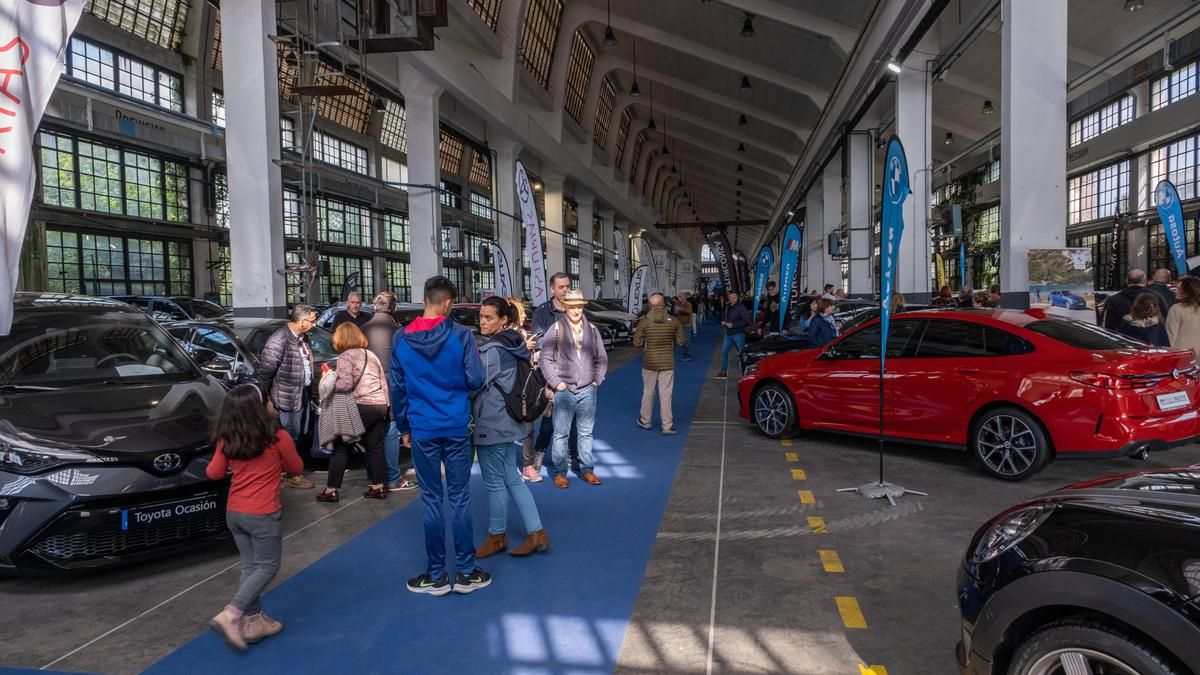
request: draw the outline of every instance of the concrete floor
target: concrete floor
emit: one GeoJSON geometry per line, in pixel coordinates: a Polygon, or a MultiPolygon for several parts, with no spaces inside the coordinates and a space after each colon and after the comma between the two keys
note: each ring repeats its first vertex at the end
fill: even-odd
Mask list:
{"type": "MultiPolygon", "coordinates": [[[[986,519],[1015,502],[1072,482],[1115,472],[1200,463],[1200,447],[1191,446],[1155,456],[1149,461],[1057,461],[1029,482],[1013,484],[986,478],[963,453],[898,446],[886,451],[888,479],[930,495],[903,497],[897,508],[834,491],[873,479],[877,473],[876,443],[819,434],[796,438],[790,446],[761,437],[736,416],[735,380],[707,382],[677,476],[662,476],[675,484],[618,662],[621,673],[753,672],[860,675],[877,665],[893,675],[956,672],[952,654],[959,632],[954,583],[958,562],[974,531],[986,519]]],[[[236,551],[228,543],[147,565],[82,576],[0,579],[0,666],[112,673],[136,673],[192,638],[236,587],[236,551]]],[[[286,542],[282,581],[417,497],[416,493],[395,493],[385,502],[358,500],[355,488],[366,480],[360,469],[347,476],[346,494],[356,496],[334,507],[313,502],[312,491],[284,490],[286,542]]],[[[635,358],[634,350],[623,346],[611,355],[614,369],[635,358]]],[[[654,451],[652,445],[627,454],[654,451]]]]}

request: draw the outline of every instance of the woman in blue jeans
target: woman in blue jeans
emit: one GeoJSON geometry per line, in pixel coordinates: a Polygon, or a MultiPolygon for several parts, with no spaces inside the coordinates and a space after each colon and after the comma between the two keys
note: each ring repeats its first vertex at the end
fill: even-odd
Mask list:
{"type": "Polygon", "coordinates": [[[548,550],[548,540],[530,490],[522,480],[518,467],[518,458],[526,432],[524,425],[510,416],[506,407],[504,393],[515,387],[518,361],[529,362],[530,356],[525,339],[514,327],[517,318],[515,309],[503,298],[493,297],[484,300],[480,310],[480,331],[487,339],[480,350],[486,373],[484,386],[476,393],[472,407],[474,422],[473,439],[488,497],[490,520],[487,540],[476,552],[476,559],[489,557],[507,549],[508,498],[516,504],[525,526],[527,537],[520,547],[508,551],[510,555],[523,556],[548,550]]]}

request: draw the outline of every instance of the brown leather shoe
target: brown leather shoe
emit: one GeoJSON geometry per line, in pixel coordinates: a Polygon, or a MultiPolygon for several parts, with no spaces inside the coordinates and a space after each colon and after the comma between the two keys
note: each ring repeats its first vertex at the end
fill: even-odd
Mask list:
{"type": "Polygon", "coordinates": [[[494,534],[489,533],[486,540],[482,546],[476,550],[475,558],[485,558],[493,556],[507,548],[506,533],[494,534]]]}
{"type": "Polygon", "coordinates": [[[555,487],[564,489],[568,487],[569,483],[567,478],[563,475],[558,475],[554,477],[554,483],[555,487]]]}
{"type": "Polygon", "coordinates": [[[592,472],[589,472],[582,475],[581,478],[588,483],[592,485],[598,485],[602,484],[599,478],[592,472]]]}
{"type": "Polygon", "coordinates": [[[536,552],[544,552],[548,550],[548,538],[543,528],[529,534],[520,547],[507,551],[510,555],[518,557],[528,556],[536,552]]]}

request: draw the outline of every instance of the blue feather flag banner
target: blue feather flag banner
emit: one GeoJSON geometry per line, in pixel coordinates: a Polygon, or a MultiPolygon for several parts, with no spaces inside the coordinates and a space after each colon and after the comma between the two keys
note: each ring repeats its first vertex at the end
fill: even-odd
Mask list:
{"type": "Polygon", "coordinates": [[[802,242],[803,230],[799,225],[792,223],[786,227],[780,263],[780,296],[784,304],[781,308],[779,319],[779,330],[782,334],[784,328],[784,323],[789,313],[792,292],[797,275],[802,242]]]}
{"type": "Polygon", "coordinates": [[[1169,249],[1175,263],[1177,273],[1181,276],[1189,274],[1187,258],[1185,225],[1178,192],[1172,182],[1167,179],[1159,182],[1155,189],[1155,201],[1169,249]]]}
{"type": "Polygon", "coordinates": [[[765,291],[765,287],[769,277],[769,274],[774,263],[774,254],[771,245],[764,245],[760,250],[756,259],[754,293],[754,316],[757,317],[761,298],[765,291]]]}
{"type": "Polygon", "coordinates": [[[906,156],[903,146],[898,137],[893,135],[888,143],[883,178],[881,272],[881,372],[885,364],[891,310],[901,238],[904,227],[903,216],[903,205],[911,192],[906,156]]]}

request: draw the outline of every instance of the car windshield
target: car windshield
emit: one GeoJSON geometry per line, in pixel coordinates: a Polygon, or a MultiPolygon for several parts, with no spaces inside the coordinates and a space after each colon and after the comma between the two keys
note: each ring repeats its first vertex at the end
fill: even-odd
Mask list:
{"type": "Polygon", "coordinates": [[[479,313],[478,309],[468,308],[451,308],[451,318],[458,323],[469,328],[479,328],[479,313]]]}
{"type": "Polygon", "coordinates": [[[226,316],[230,311],[214,303],[205,300],[191,299],[178,299],[176,302],[192,313],[195,318],[218,318],[226,316]]]}
{"type": "Polygon", "coordinates": [[[332,361],[337,359],[339,353],[332,347],[333,333],[325,328],[315,327],[308,334],[314,357],[317,362],[332,361]]]}
{"type": "Polygon", "coordinates": [[[175,380],[196,377],[200,374],[175,341],[161,328],[143,314],[117,311],[109,312],[73,311],[65,308],[61,311],[17,311],[10,334],[0,338],[0,386],[50,386],[83,385],[102,382],[130,380],[175,380]]]}
{"type": "MultiPolygon", "coordinates": [[[[235,328],[235,332],[248,348],[256,357],[261,358],[262,352],[270,336],[281,327],[287,326],[285,321],[278,324],[270,323],[247,328],[243,327],[235,328]]],[[[308,334],[315,362],[335,361],[338,355],[332,346],[333,332],[320,327],[314,327],[308,334]]]]}
{"type": "Polygon", "coordinates": [[[1024,327],[1035,332],[1057,340],[1073,347],[1089,350],[1110,350],[1146,347],[1145,345],[1121,334],[1109,331],[1089,323],[1071,320],[1053,319],[1046,319],[1028,323],[1024,327]]]}

